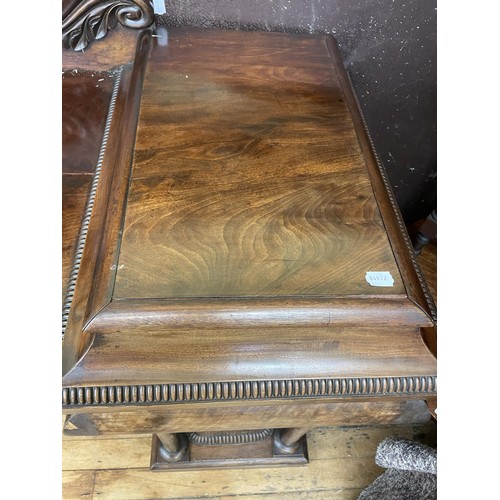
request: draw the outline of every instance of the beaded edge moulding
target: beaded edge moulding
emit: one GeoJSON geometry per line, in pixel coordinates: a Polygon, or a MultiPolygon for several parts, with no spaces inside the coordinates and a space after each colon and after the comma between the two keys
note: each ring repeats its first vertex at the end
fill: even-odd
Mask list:
{"type": "Polygon", "coordinates": [[[138,405],[184,403],[188,402],[221,401],[264,400],[270,399],[323,397],[323,398],[353,396],[398,395],[436,394],[436,376],[410,377],[346,378],[229,382],[221,382],[109,386],[73,387],[64,388],[62,395],[63,407],[138,405]]]}

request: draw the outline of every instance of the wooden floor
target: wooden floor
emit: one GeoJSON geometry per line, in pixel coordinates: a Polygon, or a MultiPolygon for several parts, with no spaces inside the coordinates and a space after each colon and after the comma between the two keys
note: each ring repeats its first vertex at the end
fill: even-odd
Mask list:
{"type": "MultiPolygon", "coordinates": [[[[406,425],[367,427],[338,427],[320,428],[308,433],[309,465],[299,467],[267,468],[248,470],[227,470],[163,472],[154,472],[149,469],[151,445],[151,436],[122,436],[114,438],[101,438],[63,437],[63,500],[80,499],[124,500],[203,499],[271,500],[275,498],[299,500],[355,500],[363,489],[384,471],[375,464],[374,460],[377,444],[387,436],[398,435],[436,447],[436,425],[432,420],[428,424],[410,426],[406,425]]],[[[424,247],[419,259],[430,289],[436,299],[436,267],[437,247],[433,244],[424,247]]]]}

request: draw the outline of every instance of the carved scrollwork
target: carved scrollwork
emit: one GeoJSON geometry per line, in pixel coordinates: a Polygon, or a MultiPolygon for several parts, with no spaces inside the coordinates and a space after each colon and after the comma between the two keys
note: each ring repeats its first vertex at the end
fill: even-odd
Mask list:
{"type": "Polygon", "coordinates": [[[78,3],[65,17],[62,24],[62,37],[66,46],[76,51],[84,50],[91,42],[105,37],[108,31],[116,27],[118,23],[126,27],[138,29],[145,28],[151,25],[154,20],[154,9],[150,0],[85,0],[78,3]]]}

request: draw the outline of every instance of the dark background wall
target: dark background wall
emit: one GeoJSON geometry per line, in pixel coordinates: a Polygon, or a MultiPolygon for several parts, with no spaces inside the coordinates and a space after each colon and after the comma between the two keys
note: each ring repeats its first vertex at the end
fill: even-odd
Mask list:
{"type": "Polygon", "coordinates": [[[333,34],[338,42],[343,58],[362,108],[379,158],[387,172],[403,216],[407,225],[426,217],[436,206],[436,27],[437,20],[436,0],[170,0],[166,0],[166,13],[158,17],[158,23],[174,26],[182,25],[239,29],[333,34]]]}

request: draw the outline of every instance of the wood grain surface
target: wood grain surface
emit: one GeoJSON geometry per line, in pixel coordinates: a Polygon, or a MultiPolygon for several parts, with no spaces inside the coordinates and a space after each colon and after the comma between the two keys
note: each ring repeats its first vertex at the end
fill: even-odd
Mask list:
{"type": "Polygon", "coordinates": [[[63,42],[62,59],[62,64],[64,68],[89,70],[92,71],[114,70],[121,65],[131,63],[134,59],[137,42],[140,35],[140,31],[132,29],[126,28],[119,24],[113,29],[109,30],[104,40],[98,41],[87,46],[84,50],[76,51],[70,48],[65,48],[63,42]]]}
{"type": "Polygon", "coordinates": [[[146,72],[131,181],[114,298],[225,297],[367,295],[400,294],[405,292],[374,196],[353,125],[323,37],[293,36],[293,50],[282,36],[234,32],[201,34],[172,30],[167,45],[154,44],[146,72]],[[396,281],[392,288],[373,288],[364,280],[366,271],[389,271],[396,281]]]}
{"type": "Polygon", "coordinates": [[[64,297],[75,255],[76,246],[79,235],[92,180],[98,161],[111,95],[114,78],[113,74],[105,71],[86,71],[76,68],[63,70],[62,77],[62,265],[62,293],[64,297]]]}
{"type": "Polygon", "coordinates": [[[337,297],[333,298],[319,297],[307,298],[299,297],[292,300],[288,297],[272,298],[229,298],[222,300],[216,298],[198,299],[137,299],[113,301],[88,323],[86,329],[90,333],[105,333],[162,332],[168,329],[226,328],[314,327],[320,326],[339,327],[361,327],[366,325],[392,327],[412,325],[426,327],[432,326],[432,322],[424,312],[404,296],[386,296],[380,297],[337,297]]]}
{"type": "Polygon", "coordinates": [[[235,430],[308,426],[313,422],[317,426],[325,426],[395,424],[421,424],[429,422],[430,418],[428,407],[424,401],[398,398],[374,401],[369,398],[357,400],[346,398],[340,401],[332,402],[308,401],[284,401],[280,404],[269,403],[249,406],[221,403],[212,405],[200,404],[187,407],[172,405],[161,408],[156,407],[142,408],[137,412],[132,406],[124,411],[111,412],[95,407],[92,413],[80,413],[69,415],[64,427],[65,436],[78,437],[92,436],[103,437],[124,434],[149,434],[153,432],[192,432],[227,431],[235,430]]]}
{"type": "Polygon", "coordinates": [[[420,286],[416,270],[399,269],[414,265],[401,235],[388,238],[402,230],[393,213],[380,173],[366,153],[367,137],[360,142],[362,124],[352,119],[352,102],[347,105],[345,75],[329,37],[178,29],[153,37],[146,31],[140,36],[134,64],[120,69],[113,91],[113,118],[108,127],[102,164],[63,346],[63,404],[78,411],[125,410],[134,405],[206,404],[186,396],[211,390],[210,404],[217,404],[230,391],[242,406],[309,397],[339,400],[347,396],[389,398],[434,396],[436,361],[422,341],[420,328],[434,325],[415,288],[420,286]],[[393,287],[371,287],[365,279],[366,271],[389,271],[395,280],[393,287]]]}
{"type": "MultiPolygon", "coordinates": [[[[142,471],[142,479],[128,485],[127,498],[131,500],[140,498],[149,500],[183,498],[178,487],[185,491],[185,471],[175,472],[159,475],[149,469],[151,437],[146,430],[156,425],[160,429],[172,428],[186,430],[181,426],[196,420],[206,422],[208,431],[212,428],[216,418],[212,422],[205,417],[208,410],[180,411],[177,415],[171,410],[160,416],[158,412],[149,412],[141,417],[132,412],[96,415],[89,421],[95,432],[103,432],[102,436],[85,437],[64,435],[62,443],[63,475],[63,500],[102,498],[103,494],[115,499],[123,500],[120,489],[114,490],[115,477],[105,471],[142,471]],[[132,429],[145,434],[132,436],[126,433],[132,429]],[[196,413],[202,411],[205,415],[196,413]]],[[[378,444],[388,436],[398,436],[435,447],[437,443],[437,427],[435,423],[422,420],[417,426],[399,419],[398,425],[354,427],[322,427],[308,433],[308,444],[310,459],[315,468],[315,475],[296,489],[285,489],[288,478],[287,472],[277,468],[271,485],[266,469],[252,472],[259,477],[260,485],[250,482],[238,495],[228,494],[228,482],[236,480],[232,471],[221,471],[217,474],[209,474],[209,480],[220,482],[220,494],[213,497],[222,500],[356,500],[362,489],[384,471],[375,464],[375,455],[378,444]],[[363,485],[356,488],[351,483],[352,468],[347,462],[359,460],[359,468],[355,473],[363,485]],[[324,479],[335,465],[337,471],[342,471],[333,485],[327,486],[324,479]],[[339,460],[334,465],[331,460],[339,460]]],[[[291,413],[294,423],[300,424],[317,416],[340,415],[337,425],[348,425],[352,418],[352,409],[344,412],[341,404],[336,403],[331,405],[323,405],[323,411],[300,405],[298,409],[291,413]]],[[[427,261],[422,267],[431,289],[436,290],[436,267],[435,250],[419,258],[427,261]]],[[[271,425],[286,421],[286,416],[278,408],[261,408],[265,420],[271,425]]],[[[237,426],[241,415],[259,411],[258,407],[251,410],[227,410],[226,415],[230,425],[237,426]]],[[[359,416],[365,416],[374,411],[373,404],[357,403],[364,406],[355,413],[359,416]]],[[[185,499],[208,498],[205,493],[197,497],[194,488],[183,495],[185,499]]],[[[206,472],[201,471],[191,476],[195,482],[207,481],[206,472]]],[[[379,418],[385,413],[379,407],[377,414],[379,418]]],[[[391,408],[383,403],[387,415],[391,408]]],[[[424,403],[415,400],[414,404],[424,403]]]]}
{"type": "Polygon", "coordinates": [[[62,295],[64,299],[73,262],[78,238],[92,179],[92,176],[88,174],[63,174],[62,179],[62,186],[63,190],[62,195],[62,295]]]}
{"type": "Polygon", "coordinates": [[[366,162],[367,169],[378,204],[382,213],[387,234],[391,242],[392,248],[402,276],[409,299],[420,307],[435,321],[437,320],[437,310],[432,296],[428,289],[417,259],[414,253],[412,244],[407,232],[399,207],[387,175],[379,159],[376,151],[355,93],[348,74],[345,70],[338,47],[333,38],[329,37],[325,40],[332,56],[332,61],[336,70],[351,114],[351,118],[356,129],[360,146],[366,162]]]}
{"type": "Polygon", "coordinates": [[[136,64],[122,68],[116,73],[113,85],[112,104],[109,109],[109,115],[104,132],[106,136],[105,146],[102,152],[102,164],[95,190],[88,203],[93,209],[87,225],[82,253],[79,260],[78,282],[73,295],[63,342],[63,374],[70,370],[92,341],[92,337],[83,333],[84,327],[89,315],[92,316],[110,300],[110,289],[113,285],[114,273],[112,263],[116,259],[115,254],[118,250],[118,235],[121,225],[120,210],[124,209],[123,200],[128,184],[128,175],[127,170],[130,166],[130,154],[133,147],[142,80],[142,74],[149,46],[150,32],[145,32],[138,38],[136,64]]]}
{"type": "Polygon", "coordinates": [[[427,278],[427,282],[429,290],[433,297],[437,306],[437,278],[436,274],[437,258],[437,242],[432,242],[429,244],[424,246],[422,249],[418,259],[422,270],[424,274],[427,278]]]}
{"type": "Polygon", "coordinates": [[[435,375],[435,360],[425,348],[418,329],[398,329],[389,336],[384,328],[292,328],[264,329],[171,329],[164,333],[153,333],[143,332],[139,335],[124,335],[120,332],[103,335],[96,334],[92,348],[64,378],[64,386],[96,385],[109,385],[108,380],[119,380],[121,384],[153,384],[203,382],[249,381],[259,380],[270,381],[288,379],[342,377],[391,377],[435,375]]]}
{"type": "Polygon", "coordinates": [[[62,76],[62,173],[91,173],[95,171],[109,107],[114,79],[113,73],[104,71],[93,71],[74,68],[64,70],[62,76]]]}

